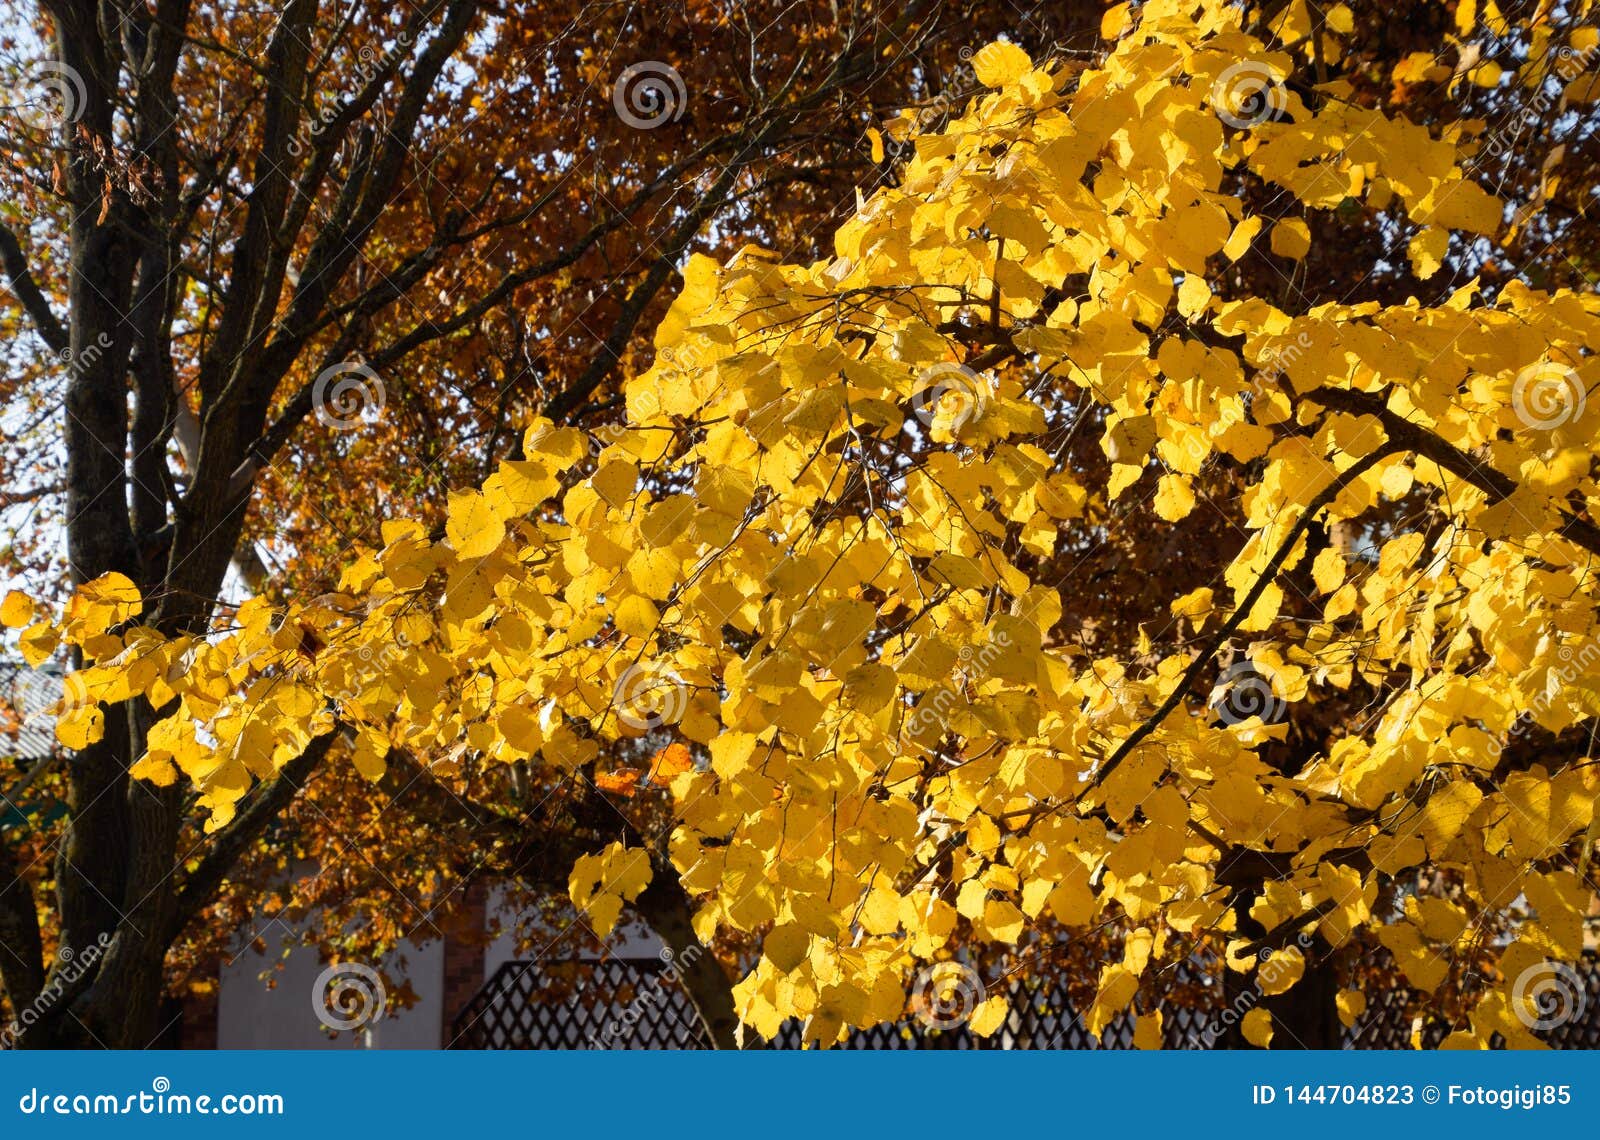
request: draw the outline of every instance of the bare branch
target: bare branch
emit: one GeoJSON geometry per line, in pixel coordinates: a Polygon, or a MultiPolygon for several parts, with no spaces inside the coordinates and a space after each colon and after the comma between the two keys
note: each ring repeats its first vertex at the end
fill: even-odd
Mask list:
{"type": "Polygon", "coordinates": [[[12,289],[33,323],[37,332],[50,350],[58,354],[67,350],[69,343],[67,332],[32,276],[28,260],[16,236],[8,227],[0,226],[0,260],[12,289]]]}
{"type": "Polygon", "coordinates": [[[315,770],[324,760],[335,738],[335,732],[314,739],[300,754],[284,764],[273,781],[262,788],[248,806],[220,831],[198,867],[186,876],[178,893],[169,931],[164,934],[168,942],[179,936],[190,920],[214,900],[221,885],[248,847],[257,840],[303,788],[315,770]]]}
{"type": "Polygon", "coordinates": [[[1100,786],[1121,764],[1186,698],[1191,687],[1224,643],[1237,631],[1321,511],[1349,486],[1379,462],[1401,450],[1401,444],[1391,441],[1350,466],[1313,497],[1248,591],[1178,680],[1167,697],[1153,714],[1139,725],[1107,759],[1093,778],[1085,792],[1100,786]]]}
{"type": "MultiPolygon", "coordinates": [[[[1487,494],[1492,502],[1500,502],[1514,494],[1518,488],[1515,481],[1486,462],[1477,461],[1435,433],[1405,419],[1390,409],[1385,394],[1363,392],[1350,389],[1324,387],[1310,391],[1303,398],[1332,409],[1360,415],[1370,415],[1379,420],[1390,440],[1405,450],[1431,460],[1487,494]]],[[[1563,522],[1561,536],[1600,557],[1600,527],[1563,508],[1559,512],[1563,522]]]]}

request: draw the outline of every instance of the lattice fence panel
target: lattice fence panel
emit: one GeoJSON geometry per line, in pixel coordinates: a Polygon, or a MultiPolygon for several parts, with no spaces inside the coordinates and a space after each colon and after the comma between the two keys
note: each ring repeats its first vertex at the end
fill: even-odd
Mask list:
{"type": "MultiPolygon", "coordinates": [[[[700,1049],[710,1045],[683,990],[660,976],[664,966],[655,959],[610,959],[604,961],[512,962],[502,965],[452,1023],[452,1049],[563,1049],[567,1048],[700,1049]]],[[[848,1049],[1095,1049],[1132,1047],[1134,1018],[1126,1013],[1110,1023],[1101,1042],[1091,1035],[1062,985],[1037,981],[1012,986],[1012,1012],[1000,1031],[985,1040],[961,1028],[934,1030],[913,1019],[856,1033],[841,1047],[848,1049]]],[[[1417,995],[1398,987],[1370,997],[1367,1012],[1343,1037],[1346,1049],[1410,1049],[1413,1023],[1421,1004],[1417,995]]],[[[1580,1015],[1541,1035],[1555,1049],[1600,1049],[1600,965],[1591,960],[1578,970],[1585,990],[1580,1015]]],[[[1168,1049],[1213,1048],[1222,1035],[1221,1010],[1178,1006],[1164,1009],[1163,1043],[1168,1049]]],[[[801,1026],[791,1021],[782,1028],[772,1048],[801,1048],[801,1026]]],[[[1435,1019],[1423,1027],[1423,1047],[1436,1047],[1451,1029],[1435,1019]]]]}
{"type": "Polygon", "coordinates": [[[512,961],[504,964],[454,1019],[451,1037],[452,1048],[507,1049],[609,1048],[614,1049],[698,1049],[709,1045],[682,987],[667,984],[660,976],[662,964],[652,960],[611,959],[603,961],[567,961],[554,964],[512,961]]]}

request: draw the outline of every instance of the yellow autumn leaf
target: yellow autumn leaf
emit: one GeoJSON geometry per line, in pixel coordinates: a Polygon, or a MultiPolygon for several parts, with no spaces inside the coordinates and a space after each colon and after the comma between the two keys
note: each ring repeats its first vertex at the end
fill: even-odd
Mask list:
{"type": "Polygon", "coordinates": [[[62,744],[71,750],[82,750],[97,742],[102,738],[104,730],[104,713],[96,703],[68,709],[55,720],[55,735],[62,744]]]}
{"type": "Polygon", "coordinates": [[[1102,446],[1113,463],[1128,465],[1138,465],[1147,457],[1157,438],[1157,430],[1152,416],[1146,414],[1121,418],[1109,428],[1102,446]]]}
{"type": "Polygon", "coordinates": [[[971,66],[979,82],[989,87],[1000,87],[1014,81],[1031,69],[1032,63],[1026,52],[1014,44],[998,41],[989,44],[977,51],[971,59],[971,66]]]}
{"type": "Polygon", "coordinates": [[[179,773],[170,758],[165,755],[157,754],[143,756],[130,767],[129,775],[132,779],[146,781],[158,787],[169,787],[175,783],[179,773]]]}
{"type": "Polygon", "coordinates": [[[484,493],[496,515],[503,520],[532,511],[554,495],[560,487],[560,482],[544,463],[538,460],[507,460],[501,462],[497,470],[484,484],[484,493]]]}
{"type": "Polygon", "coordinates": [[[120,573],[112,572],[79,586],[68,604],[64,626],[68,636],[74,643],[80,644],[141,613],[144,607],[138,590],[132,580],[120,573]]]}
{"type": "Polygon", "coordinates": [[[655,633],[660,617],[659,611],[649,599],[638,595],[629,595],[618,605],[613,619],[617,629],[625,635],[640,637],[648,637],[655,633]]]}
{"type": "Polygon", "coordinates": [[[762,942],[762,954],[781,971],[787,972],[796,969],[806,958],[812,936],[797,923],[780,923],[772,928],[762,942]]]}
{"type": "Polygon", "coordinates": [[[450,493],[446,533],[450,543],[458,558],[464,560],[485,558],[496,550],[505,536],[504,523],[496,515],[481,493],[472,491],[450,493]]]}
{"type": "Polygon", "coordinates": [[[379,734],[369,729],[364,728],[357,731],[355,747],[352,754],[352,763],[362,777],[370,781],[381,780],[387,769],[387,756],[390,742],[379,734]]]}
{"type": "Polygon", "coordinates": [[[1048,896],[1048,904],[1052,914],[1065,926],[1084,926],[1091,922],[1099,912],[1100,902],[1092,887],[1087,870],[1078,865],[1073,865],[1048,896]]]}
{"type": "Polygon", "coordinates": [[[1335,999],[1338,1018],[1345,1028],[1353,1027],[1367,1008],[1367,999],[1362,991],[1355,989],[1340,990],[1335,999]]]}
{"type": "Polygon", "coordinates": [[[1174,617],[1188,618],[1194,631],[1198,631],[1204,627],[1214,609],[1214,592],[1211,587],[1201,587],[1173,601],[1169,608],[1174,617]]]}
{"type": "Polygon", "coordinates": [[[1212,291],[1204,278],[1196,274],[1187,274],[1177,290],[1177,305],[1179,313],[1186,319],[1192,321],[1198,318],[1204,312],[1212,297],[1212,291]]]}
{"type": "Polygon", "coordinates": [[[1441,265],[1449,244],[1449,230],[1439,226],[1429,226],[1421,230],[1409,241],[1408,250],[1414,273],[1421,279],[1427,280],[1437,272],[1441,265]]]}
{"type": "Polygon", "coordinates": [[[1133,1045],[1136,1050],[1157,1050],[1163,1048],[1163,1026],[1164,1016],[1160,1009],[1155,1010],[1138,1016],[1135,1023],[1133,1035],[1133,1045]]]}
{"type": "Polygon", "coordinates": [[[1470,178],[1462,178],[1439,187],[1414,214],[1414,220],[1432,225],[1467,231],[1479,234],[1494,234],[1500,227],[1504,212],[1504,204],[1470,178]]]}
{"type": "Polygon", "coordinates": [[[868,895],[861,909],[861,921],[863,928],[870,934],[888,935],[898,930],[900,925],[899,914],[900,896],[893,891],[875,887],[868,895]]]}
{"type": "Polygon", "coordinates": [[[1169,522],[1177,522],[1191,513],[1195,505],[1195,499],[1191,484],[1186,476],[1168,474],[1160,478],[1154,504],[1155,511],[1163,519],[1169,522]]]}
{"type": "Polygon", "coordinates": [[[1117,964],[1108,967],[1102,971],[1099,988],[1085,1020],[1091,1034],[1100,1037],[1112,1019],[1126,1008],[1137,993],[1139,984],[1138,976],[1124,966],[1117,964]]]}
{"type": "Polygon", "coordinates": [[[1313,562],[1312,571],[1313,580],[1319,593],[1332,593],[1342,585],[1345,574],[1345,559],[1335,547],[1327,547],[1318,553],[1313,562]]]}
{"type": "Polygon", "coordinates": [[[1291,945],[1274,950],[1257,968],[1257,979],[1262,993],[1270,996],[1286,993],[1301,980],[1306,966],[1305,956],[1299,947],[1291,945]]]}
{"type": "Polygon", "coordinates": [[[970,1031],[978,1037],[989,1037],[1001,1028],[1012,1010],[1004,994],[997,994],[987,998],[974,1010],[967,1023],[970,1031]]]}
{"type": "Polygon", "coordinates": [[[1270,247],[1273,253],[1279,256],[1295,260],[1303,259],[1310,250],[1310,231],[1306,222],[1298,218],[1282,219],[1274,225],[1270,234],[1270,247]]]}
{"type": "Polygon", "coordinates": [[[1127,1],[1108,7],[1102,16],[1100,30],[1103,39],[1112,40],[1119,38],[1131,23],[1130,13],[1131,5],[1127,1]]]}
{"type": "Polygon", "coordinates": [[[17,590],[9,590],[0,604],[0,626],[7,628],[21,628],[27,625],[34,619],[34,604],[27,595],[17,590]]]}
{"type": "Polygon", "coordinates": [[[29,627],[20,635],[18,645],[25,661],[30,667],[37,667],[42,664],[54,654],[60,642],[60,636],[58,631],[51,623],[40,621],[29,627]]]}
{"type": "Polygon", "coordinates": [[[1242,219],[1236,224],[1223,248],[1224,255],[1231,261],[1236,261],[1247,252],[1253,240],[1262,228],[1263,220],[1259,215],[1251,215],[1242,219]]]}

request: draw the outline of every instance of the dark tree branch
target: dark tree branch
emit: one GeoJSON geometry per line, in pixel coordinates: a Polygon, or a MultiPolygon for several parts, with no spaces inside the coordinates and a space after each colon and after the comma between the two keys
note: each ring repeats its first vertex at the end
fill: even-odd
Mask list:
{"type": "MultiPolygon", "coordinates": [[[[390,806],[402,804],[425,823],[449,822],[473,833],[474,872],[514,878],[534,890],[565,894],[575,859],[599,849],[610,840],[592,829],[530,827],[528,819],[513,819],[497,809],[452,794],[406,753],[391,750],[380,786],[392,797],[390,806]],[[595,832],[585,839],[577,831],[595,832]]],[[[734,1008],[730,982],[717,958],[700,942],[693,929],[694,906],[665,852],[650,847],[630,822],[617,820],[628,845],[646,849],[652,862],[652,882],[630,905],[668,946],[688,996],[716,1048],[737,1048],[738,1019],[734,1008]]]]}
{"type": "Polygon", "coordinates": [[[393,195],[402,164],[409,154],[412,137],[440,74],[464,38],[478,10],[478,0],[451,0],[440,28],[416,60],[381,136],[366,161],[355,161],[333,218],[319,233],[307,255],[287,313],[275,327],[278,331],[247,368],[239,361],[240,375],[250,376],[246,399],[262,408],[317,328],[334,288],[365,245],[370,232],[393,195]],[[366,178],[357,180],[364,167],[366,178]]]}
{"type": "MultiPolygon", "coordinates": [[[[262,139],[254,160],[243,232],[233,251],[233,266],[209,360],[200,372],[204,396],[221,396],[242,364],[249,346],[259,334],[258,321],[275,306],[288,254],[274,240],[279,232],[291,187],[288,171],[290,162],[289,147],[298,131],[311,25],[316,13],[316,0],[291,0],[279,15],[265,52],[268,65],[267,92],[262,113],[262,139]]],[[[209,419],[209,408],[201,413],[209,419]]]]}
{"type": "Polygon", "coordinates": [[[1236,632],[1315,520],[1317,515],[1345,489],[1379,462],[1401,450],[1400,445],[1392,441],[1352,464],[1313,497],[1251,587],[1185,671],[1162,704],[1125,739],[1100,767],[1085,792],[1098,788],[1145,739],[1187,698],[1190,689],[1224,643],[1236,632]]]}
{"type": "MultiPolygon", "coordinates": [[[[1323,387],[1305,393],[1304,399],[1338,411],[1372,416],[1379,420],[1390,440],[1406,450],[1433,461],[1485,493],[1492,502],[1499,502],[1511,496],[1518,489],[1515,481],[1486,462],[1477,461],[1436,434],[1403,418],[1389,408],[1385,394],[1364,392],[1351,389],[1323,387]]],[[[1591,553],[1600,556],[1600,527],[1561,507],[1561,535],[1591,553]]]]}
{"type": "Polygon", "coordinates": [[[335,738],[334,732],[316,738],[297,756],[286,763],[272,781],[259,790],[249,805],[218,833],[199,866],[185,877],[179,890],[169,930],[164,933],[168,943],[177,938],[197,913],[213,902],[223,882],[250,845],[257,841],[270,825],[300,792],[316,769],[324,760],[335,738]]]}
{"type": "Polygon", "coordinates": [[[450,792],[408,754],[395,749],[386,756],[386,772],[379,782],[380,789],[391,798],[390,806],[401,806],[425,823],[442,823],[463,828],[473,834],[472,851],[476,871],[517,878],[532,888],[565,892],[574,860],[598,846],[595,842],[579,839],[568,828],[529,827],[526,819],[513,818],[496,808],[450,792]]]}
{"type": "Polygon", "coordinates": [[[9,227],[0,226],[0,259],[12,290],[32,321],[38,334],[52,352],[60,354],[69,348],[69,335],[32,276],[28,260],[18,240],[9,227]]]}

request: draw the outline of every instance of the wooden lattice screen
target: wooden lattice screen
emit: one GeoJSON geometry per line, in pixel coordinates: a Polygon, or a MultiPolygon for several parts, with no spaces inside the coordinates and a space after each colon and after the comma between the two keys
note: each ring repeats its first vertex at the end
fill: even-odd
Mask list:
{"type": "MultiPolygon", "coordinates": [[[[451,1028],[451,1049],[561,1049],[565,1048],[704,1049],[709,1045],[684,992],[661,977],[663,964],[653,959],[614,958],[602,961],[512,962],[504,963],[456,1017],[451,1028]]],[[[1001,1032],[982,1040],[962,1028],[934,1031],[914,1019],[853,1034],[843,1047],[853,1049],[1087,1049],[1131,1047],[1133,1020],[1125,1015],[1108,1027],[1104,1043],[1091,1036],[1073,1005],[1049,981],[1013,985],[1012,1012],[1001,1032]]],[[[1368,1012],[1344,1035],[1346,1048],[1373,1049],[1410,1048],[1415,1007],[1412,993],[1397,987],[1369,1000],[1368,1012]]],[[[1592,959],[1579,968],[1586,996],[1577,1017],[1542,1035],[1554,1049],[1600,1049],[1600,966],[1592,959]]],[[[1221,1037],[1220,1010],[1179,1007],[1164,1011],[1163,1032],[1166,1048],[1208,1048],[1221,1037]]],[[[799,1048],[799,1025],[787,1023],[772,1048],[799,1048]]],[[[1449,1028],[1435,1023],[1424,1027],[1423,1044],[1434,1047],[1449,1028]]]]}

